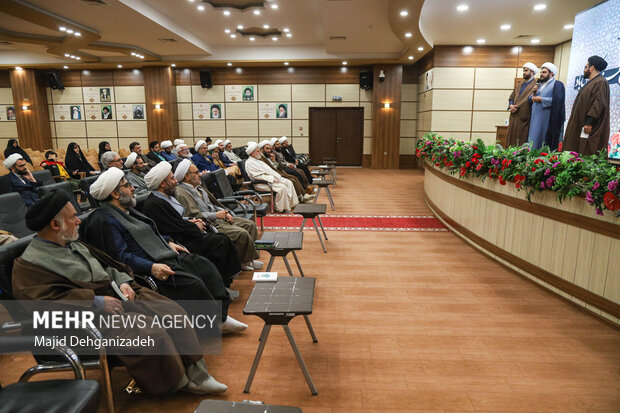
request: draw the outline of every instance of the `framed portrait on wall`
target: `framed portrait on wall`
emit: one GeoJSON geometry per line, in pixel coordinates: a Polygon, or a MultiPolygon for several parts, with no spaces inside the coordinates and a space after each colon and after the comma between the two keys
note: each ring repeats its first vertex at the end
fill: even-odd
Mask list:
{"type": "Polygon", "coordinates": [[[69,116],[71,120],[81,120],[82,118],[81,110],[81,106],[77,105],[71,105],[70,108],[69,112],[69,116]]]}
{"type": "Polygon", "coordinates": [[[100,88],[99,90],[100,102],[111,102],[111,97],[110,88],[100,88]]]}
{"type": "Polygon", "coordinates": [[[112,114],[111,105],[102,105],[101,110],[101,119],[105,120],[112,119],[113,119],[112,114]]]}
{"type": "Polygon", "coordinates": [[[9,121],[15,121],[16,119],[16,114],[14,106],[7,106],[6,109],[6,120],[9,121]]]}
{"type": "Polygon", "coordinates": [[[244,101],[254,101],[254,87],[252,86],[243,86],[242,99],[244,101]]]}
{"type": "Polygon", "coordinates": [[[209,109],[210,119],[220,119],[222,118],[221,109],[221,105],[219,104],[212,104],[209,109]]]}
{"type": "Polygon", "coordinates": [[[144,105],[133,105],[133,119],[136,120],[143,120],[144,118],[144,105]]]}
{"type": "Polygon", "coordinates": [[[288,117],[288,106],[286,103],[282,103],[277,105],[276,118],[281,119],[287,119],[288,117]]]}

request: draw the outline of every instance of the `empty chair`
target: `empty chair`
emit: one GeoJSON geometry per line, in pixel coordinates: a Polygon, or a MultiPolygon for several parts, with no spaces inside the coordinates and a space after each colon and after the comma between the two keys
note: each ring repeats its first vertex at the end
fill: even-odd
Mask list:
{"type": "Polygon", "coordinates": [[[99,175],[94,175],[96,176],[91,176],[80,180],[80,188],[86,195],[90,204],[90,206],[94,208],[99,206],[99,202],[91,196],[90,191],[90,186],[97,180],[98,176],[99,175]]]}
{"type": "Polygon", "coordinates": [[[0,229],[7,231],[19,238],[23,238],[34,233],[26,227],[25,218],[27,210],[24,202],[19,193],[14,192],[0,195],[0,229]]]}
{"type": "Polygon", "coordinates": [[[66,191],[70,198],[70,202],[72,203],[75,208],[78,215],[82,213],[82,209],[77,201],[70,184],[67,182],[61,182],[48,185],[42,186],[38,188],[38,192],[40,197],[42,197],[47,194],[53,191],[58,190],[66,191]]]}
{"type": "Polygon", "coordinates": [[[42,185],[48,185],[56,183],[50,171],[46,169],[41,170],[32,172],[33,177],[37,180],[37,181],[42,183],[42,185]]]}

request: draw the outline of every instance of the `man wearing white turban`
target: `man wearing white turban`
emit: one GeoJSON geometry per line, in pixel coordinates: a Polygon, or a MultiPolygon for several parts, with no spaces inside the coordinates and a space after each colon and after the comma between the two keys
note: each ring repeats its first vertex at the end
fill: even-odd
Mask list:
{"type": "Polygon", "coordinates": [[[139,197],[147,196],[150,192],[144,179],[146,167],[142,157],[139,157],[136,152],[132,152],[126,159],[124,166],[130,169],[126,174],[126,179],[132,184],[135,189],[135,195],[139,197]]]}
{"type": "Polygon", "coordinates": [[[197,153],[191,157],[191,161],[197,166],[200,172],[208,171],[211,172],[220,169],[213,162],[212,158],[209,154],[209,148],[213,145],[207,145],[206,141],[201,140],[196,143],[195,149],[197,153]]]}
{"type": "Polygon", "coordinates": [[[552,150],[558,148],[559,143],[562,139],[565,116],[565,89],[563,83],[555,79],[558,69],[552,62],[546,62],[541,66],[540,77],[537,85],[534,86],[532,95],[528,98],[531,105],[531,116],[528,137],[528,142],[533,149],[539,149],[544,145],[548,145],[552,150]]]}
{"type": "Polygon", "coordinates": [[[314,195],[306,194],[305,186],[302,183],[302,178],[296,170],[290,170],[290,172],[281,167],[273,153],[273,149],[269,141],[263,141],[258,145],[261,150],[261,160],[284,178],[292,182],[300,202],[310,202],[314,199],[314,195]]]}
{"type": "Polygon", "coordinates": [[[184,144],[185,144],[184,140],[180,139],[175,139],[173,143],[173,148],[171,152],[176,156],[178,156],[178,151],[179,145],[184,144]]]}
{"type": "Polygon", "coordinates": [[[254,185],[259,191],[273,191],[275,195],[274,209],[279,212],[289,213],[299,202],[293,185],[291,181],[283,177],[260,159],[262,155],[258,146],[255,142],[248,142],[246,153],[250,156],[245,164],[246,171],[250,178],[254,180],[261,180],[267,182],[254,185]]]}
{"type": "Polygon", "coordinates": [[[508,109],[510,112],[506,146],[519,146],[527,141],[530,121],[531,108],[528,99],[536,83],[535,76],[538,72],[538,68],[533,63],[529,62],[523,65],[523,80],[519,80],[509,98],[509,105],[508,109]]]}
{"type": "Polygon", "coordinates": [[[232,142],[228,139],[224,141],[224,152],[220,155],[222,159],[223,163],[225,159],[221,156],[225,156],[225,157],[231,164],[235,164],[243,160],[233,151],[232,142]]]}
{"type": "Polygon", "coordinates": [[[160,145],[162,149],[161,155],[168,161],[174,161],[177,157],[176,155],[172,153],[173,148],[173,144],[171,140],[166,140],[160,143],[160,145]]]}
{"type": "Polygon", "coordinates": [[[40,199],[36,190],[42,184],[35,179],[27,167],[27,163],[24,159],[21,154],[15,153],[7,157],[2,163],[11,173],[0,177],[0,193],[17,192],[20,194],[25,204],[28,208],[40,199]]]}
{"type": "Polygon", "coordinates": [[[153,276],[157,285],[159,293],[173,300],[215,300],[222,301],[222,332],[240,332],[248,327],[228,316],[228,306],[231,299],[215,265],[203,257],[189,253],[187,249],[160,235],[154,222],[135,209],[136,201],[133,187],[119,168],[111,168],[100,175],[90,188],[91,195],[100,202],[101,207],[94,210],[80,226],[80,235],[82,239],[119,261],[127,265],[137,274],[153,276]]]}

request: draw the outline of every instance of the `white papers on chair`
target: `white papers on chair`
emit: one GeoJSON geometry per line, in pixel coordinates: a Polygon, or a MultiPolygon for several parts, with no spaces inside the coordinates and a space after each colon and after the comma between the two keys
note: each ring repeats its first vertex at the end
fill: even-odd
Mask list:
{"type": "Polygon", "coordinates": [[[580,135],[580,138],[584,138],[585,139],[589,138],[589,134],[586,134],[585,131],[585,126],[584,129],[583,127],[580,135]]]}
{"type": "Polygon", "coordinates": [[[253,276],[252,281],[259,282],[273,282],[277,281],[278,276],[278,272],[254,272],[253,276]]]}

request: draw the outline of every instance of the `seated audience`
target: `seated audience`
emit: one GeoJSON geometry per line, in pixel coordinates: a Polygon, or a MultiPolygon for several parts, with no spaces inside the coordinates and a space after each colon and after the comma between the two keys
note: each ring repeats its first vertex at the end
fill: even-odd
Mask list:
{"type": "Polygon", "coordinates": [[[110,168],[115,167],[121,169],[123,168],[123,161],[121,157],[116,152],[112,151],[106,151],[102,156],[100,161],[102,166],[102,170],[104,171],[110,168]]]}
{"type": "Polygon", "coordinates": [[[173,145],[173,144],[170,140],[166,140],[161,142],[162,153],[161,151],[160,155],[164,157],[166,161],[173,161],[178,157],[172,153],[173,145]]]}
{"type": "Polygon", "coordinates": [[[136,152],[132,152],[126,159],[124,166],[129,169],[126,174],[126,178],[135,189],[135,196],[140,197],[150,194],[148,188],[144,179],[146,166],[142,158],[138,156],[136,152]]]}
{"type": "Polygon", "coordinates": [[[214,224],[219,232],[229,237],[236,245],[244,270],[251,271],[262,268],[262,262],[254,260],[259,258],[259,254],[255,247],[254,243],[258,235],[258,229],[253,221],[235,216],[233,212],[224,207],[201,185],[201,180],[198,168],[185,158],[175,170],[174,177],[179,183],[177,188],[178,194],[177,198],[185,210],[184,217],[197,218],[207,220],[214,224]]]}
{"type": "Polygon", "coordinates": [[[260,150],[255,142],[248,142],[246,153],[250,156],[245,164],[246,171],[249,177],[254,180],[263,180],[271,184],[271,188],[269,185],[260,183],[253,186],[258,190],[263,191],[271,191],[272,187],[275,195],[274,207],[276,211],[288,213],[299,203],[294,187],[291,181],[283,177],[272,168],[260,160],[261,154],[260,150]]]}
{"type": "Polygon", "coordinates": [[[94,169],[87,160],[78,144],[72,141],[68,146],[65,158],[65,164],[67,170],[73,179],[80,179],[84,176],[89,176],[98,174],[99,172],[94,169]]]}
{"type": "Polygon", "coordinates": [[[177,149],[178,145],[183,144],[185,144],[184,140],[180,139],[175,139],[173,143],[173,147],[172,151],[171,151],[173,155],[178,156],[178,152],[177,149]]]}
{"type": "Polygon", "coordinates": [[[227,167],[221,159],[222,153],[217,145],[214,144],[209,146],[211,153],[211,157],[215,165],[220,169],[224,169],[227,175],[232,176],[238,179],[242,180],[242,176],[241,172],[239,168],[236,164],[230,163],[227,167]]]}
{"type": "Polygon", "coordinates": [[[220,168],[213,162],[213,158],[209,154],[209,146],[204,140],[201,140],[196,143],[195,148],[196,154],[191,157],[191,161],[197,166],[200,172],[208,171],[211,172],[220,168]]]}
{"type": "MultiPolygon", "coordinates": [[[[277,144],[275,144],[274,149],[284,157],[285,161],[292,165],[295,165],[295,168],[301,169],[304,173],[309,183],[312,183],[314,178],[310,172],[308,165],[303,163],[296,159],[296,155],[291,156],[290,152],[288,159],[285,153],[283,143],[286,143],[288,146],[288,139],[286,136],[282,136],[282,137],[278,139],[277,144]]],[[[290,145],[287,147],[291,148],[292,153],[294,154],[294,151],[290,145]]]]}
{"type": "Polygon", "coordinates": [[[235,163],[236,163],[242,160],[238,155],[233,152],[232,144],[230,140],[229,141],[228,139],[224,141],[224,153],[230,162],[235,163]]]}
{"type": "Polygon", "coordinates": [[[99,143],[98,160],[100,162],[102,161],[102,157],[104,153],[111,151],[111,148],[109,142],[105,141],[103,141],[99,143]]]}
{"type": "Polygon", "coordinates": [[[180,144],[176,146],[177,157],[183,159],[190,159],[191,155],[188,147],[189,146],[184,143],[180,143],[180,144]]]}
{"type": "Polygon", "coordinates": [[[227,316],[230,297],[219,273],[214,265],[203,257],[191,254],[183,247],[160,235],[153,221],[134,209],[136,203],[134,189],[119,168],[110,168],[99,177],[90,187],[91,195],[100,202],[101,207],[96,209],[90,214],[81,227],[80,232],[82,239],[103,251],[115,259],[129,266],[137,274],[154,276],[160,294],[174,300],[222,300],[222,332],[238,332],[248,329],[246,325],[227,316]]]}
{"type": "Polygon", "coordinates": [[[160,233],[172,237],[175,241],[184,245],[190,252],[201,255],[215,264],[223,278],[226,286],[230,286],[233,277],[239,273],[241,269],[236,247],[228,237],[222,234],[211,234],[205,232],[206,225],[201,219],[191,218],[187,220],[183,218],[185,212],[184,208],[176,198],[177,194],[177,182],[172,173],[170,163],[162,162],[151,169],[145,178],[148,188],[152,191],[145,202],[143,209],[143,213],[154,221],[160,233]]]}
{"type": "Polygon", "coordinates": [[[223,140],[219,139],[215,143],[218,147],[219,154],[219,158],[221,161],[225,166],[225,167],[229,167],[237,163],[232,161],[231,161],[225,153],[225,144],[223,140]]]}
{"type": "Polygon", "coordinates": [[[289,174],[281,168],[279,164],[275,161],[275,157],[271,160],[271,155],[272,149],[269,141],[263,140],[258,145],[261,150],[261,160],[272,169],[283,177],[291,181],[294,187],[300,202],[310,202],[314,199],[315,195],[306,194],[305,189],[298,179],[293,175],[289,174]]]}
{"type": "MultiPolygon", "coordinates": [[[[20,258],[15,261],[12,279],[14,296],[20,300],[90,300],[99,311],[112,314],[121,314],[125,312],[163,316],[173,307],[180,314],[183,310],[173,302],[135,282],[130,268],[96,249],[77,240],[80,221],[73,206],[69,201],[69,195],[62,191],[54,191],[40,199],[26,214],[26,223],[29,229],[38,232],[20,258]],[[122,301],[116,298],[117,294],[111,286],[113,280],[128,300],[122,301]]],[[[227,390],[227,386],[216,381],[208,372],[196,334],[192,329],[169,329],[148,327],[144,329],[129,329],[124,332],[125,339],[133,339],[140,335],[153,337],[158,342],[169,347],[162,355],[150,355],[142,348],[131,348],[136,354],[116,356],[143,391],[155,395],[171,394],[180,390],[196,394],[220,393],[227,390]],[[177,343],[182,343],[188,354],[179,354],[177,343]]],[[[114,338],[118,336],[118,330],[104,328],[100,331],[104,337],[114,338]]]]}
{"type": "Polygon", "coordinates": [[[25,204],[28,208],[40,199],[37,193],[37,188],[42,184],[35,179],[27,167],[27,163],[19,153],[14,153],[4,160],[3,164],[11,173],[0,177],[0,193],[16,192],[20,194],[25,204]]]}
{"type": "Polygon", "coordinates": [[[16,153],[21,155],[24,160],[32,165],[32,161],[28,154],[18,145],[18,140],[16,139],[9,139],[7,145],[6,149],[4,151],[4,155],[5,159],[9,157],[11,155],[16,153]]]}
{"type": "Polygon", "coordinates": [[[160,153],[160,146],[158,141],[152,141],[150,142],[149,143],[149,151],[146,156],[150,160],[155,164],[158,164],[159,162],[166,161],[166,160],[160,153]]]}
{"type": "Polygon", "coordinates": [[[45,160],[41,162],[41,166],[45,169],[49,170],[53,177],[56,182],[69,182],[73,190],[79,189],[79,181],[72,179],[66,169],[63,162],[57,161],[57,154],[53,151],[50,150],[45,153],[45,160]]]}
{"type": "Polygon", "coordinates": [[[137,154],[137,156],[143,160],[145,168],[146,168],[145,172],[149,172],[147,171],[151,169],[149,168],[157,163],[148,158],[144,155],[143,154],[141,146],[139,142],[132,142],[129,146],[130,153],[131,152],[133,152],[137,154]]]}
{"type": "Polygon", "coordinates": [[[303,170],[298,168],[297,166],[286,161],[286,160],[281,152],[281,147],[278,138],[272,138],[270,142],[271,149],[269,155],[270,159],[275,162],[287,173],[296,177],[309,194],[313,194],[314,186],[310,185],[311,180],[309,181],[303,170]]]}

